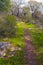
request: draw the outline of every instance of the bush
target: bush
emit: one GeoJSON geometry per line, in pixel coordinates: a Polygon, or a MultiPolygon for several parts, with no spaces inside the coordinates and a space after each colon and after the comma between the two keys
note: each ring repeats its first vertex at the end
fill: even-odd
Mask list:
{"type": "Polygon", "coordinates": [[[24,7],[23,9],[22,16],[21,17],[24,22],[29,23],[30,23],[32,19],[32,14],[31,16],[30,9],[28,7],[24,7]]]}
{"type": "Polygon", "coordinates": [[[3,20],[0,20],[0,35],[6,37],[11,37],[15,35],[16,25],[16,17],[11,15],[6,16],[3,20]]]}

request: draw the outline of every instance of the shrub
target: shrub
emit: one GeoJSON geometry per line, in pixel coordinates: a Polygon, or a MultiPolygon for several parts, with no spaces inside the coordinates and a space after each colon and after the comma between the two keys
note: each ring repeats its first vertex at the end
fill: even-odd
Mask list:
{"type": "Polygon", "coordinates": [[[3,20],[0,20],[0,35],[6,37],[11,37],[15,35],[16,25],[16,17],[11,15],[6,16],[3,20]]]}

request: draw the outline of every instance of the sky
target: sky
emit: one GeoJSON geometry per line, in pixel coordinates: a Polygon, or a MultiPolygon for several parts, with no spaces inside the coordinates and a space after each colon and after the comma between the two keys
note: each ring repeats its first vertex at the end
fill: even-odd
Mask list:
{"type": "MultiPolygon", "coordinates": [[[[32,1],[42,2],[43,4],[43,0],[34,0],[32,1]]],[[[23,0],[25,3],[31,0],[23,0]]],[[[18,1],[20,0],[16,0],[14,1],[18,1]]],[[[15,0],[10,0],[13,1],[15,0]]]]}
{"type": "MultiPolygon", "coordinates": [[[[35,1],[42,2],[43,2],[43,0],[37,0],[35,1]]],[[[28,2],[30,0],[25,0],[25,2],[28,2]]]]}
{"type": "MultiPolygon", "coordinates": [[[[43,2],[43,0],[37,0],[35,1],[42,2],[43,2]]],[[[28,2],[30,0],[25,0],[23,1],[28,2]]],[[[13,0],[13,1],[14,1],[15,0],[13,0]]]]}

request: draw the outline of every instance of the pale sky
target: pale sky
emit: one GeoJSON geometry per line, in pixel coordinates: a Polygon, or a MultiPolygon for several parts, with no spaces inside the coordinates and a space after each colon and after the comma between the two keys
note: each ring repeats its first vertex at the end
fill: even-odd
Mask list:
{"type": "MultiPolygon", "coordinates": [[[[42,2],[43,2],[43,0],[37,0],[35,1],[42,2]]],[[[25,2],[28,2],[30,0],[25,0],[25,2]]]]}
{"type": "MultiPolygon", "coordinates": [[[[42,2],[43,2],[43,0],[37,0],[35,1],[42,2]]],[[[25,0],[23,1],[28,2],[30,0],[25,0]]],[[[13,1],[14,1],[15,0],[13,0],[13,1]]]]}
{"type": "MultiPolygon", "coordinates": [[[[34,0],[32,1],[42,2],[43,4],[43,0],[34,0]]],[[[25,3],[31,0],[23,0],[25,3]]],[[[14,0],[10,0],[13,1],[14,1],[14,0]]],[[[19,0],[16,0],[17,1],[19,0]]]]}

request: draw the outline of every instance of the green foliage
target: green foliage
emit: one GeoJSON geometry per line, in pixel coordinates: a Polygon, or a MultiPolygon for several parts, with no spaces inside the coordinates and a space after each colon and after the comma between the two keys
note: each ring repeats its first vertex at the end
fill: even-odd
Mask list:
{"type": "Polygon", "coordinates": [[[16,17],[11,15],[9,15],[2,20],[0,20],[0,35],[4,36],[5,37],[11,37],[15,35],[16,25],[16,17]]]}
{"type": "Polygon", "coordinates": [[[35,54],[36,52],[36,57],[38,64],[39,65],[43,65],[43,30],[36,28],[38,29],[35,29],[29,30],[32,41],[33,46],[34,45],[36,51],[35,54]]]}
{"type": "Polygon", "coordinates": [[[43,46],[43,30],[37,29],[32,29],[31,31],[30,29],[30,34],[32,38],[32,41],[35,47],[38,48],[43,46]]]}
{"type": "Polygon", "coordinates": [[[21,17],[24,22],[29,22],[27,23],[31,22],[32,17],[30,11],[31,10],[27,7],[24,7],[23,10],[22,16],[21,17]]]}
{"type": "Polygon", "coordinates": [[[9,9],[10,5],[10,0],[0,0],[0,11],[4,11],[9,9]]]}
{"type": "MultiPolygon", "coordinates": [[[[8,41],[10,42],[13,43],[14,46],[20,45],[23,48],[24,47],[24,37],[23,36],[24,36],[24,26],[25,26],[24,22],[18,22],[14,24],[16,25],[17,28],[16,29],[14,28],[14,34],[13,35],[12,34],[10,34],[10,31],[9,34],[11,36],[12,35],[12,38],[11,37],[7,39],[7,43],[8,41]],[[16,35],[15,34],[16,33],[16,35]],[[14,36],[15,36],[15,37],[14,36]]],[[[2,37],[0,38],[0,42],[6,42],[6,38],[2,38],[2,37]]],[[[5,31],[6,32],[6,35],[8,37],[8,31],[7,32],[5,31]]],[[[8,28],[9,29],[9,27],[6,28],[6,27],[5,28],[7,29],[8,28]]],[[[1,32],[2,28],[0,29],[1,32]]],[[[12,30],[11,31],[12,32],[12,30]]],[[[13,23],[12,24],[13,24],[13,23]]],[[[2,26],[2,25],[1,25],[2,26]]],[[[5,26],[5,25],[4,26],[5,26]]],[[[6,25],[7,26],[7,25],[6,25]]],[[[4,27],[3,27],[4,28],[4,27]]],[[[0,34],[1,35],[1,34],[0,34]]],[[[3,35],[2,35],[3,36],[3,35]]],[[[5,35],[4,35],[5,36],[5,35]]]]}
{"type": "MultiPolygon", "coordinates": [[[[13,57],[10,57],[10,58],[0,58],[0,65],[25,65],[25,62],[24,62],[24,51],[23,50],[20,50],[20,51],[15,51],[15,55],[13,57]]],[[[21,48],[23,49],[24,48],[24,40],[22,39],[23,38],[23,35],[21,36],[21,34],[24,34],[22,33],[23,32],[23,30],[20,31],[21,28],[23,29],[23,27],[22,26],[20,26],[20,23],[19,26],[16,27],[20,30],[17,30],[16,37],[13,38],[8,38],[8,40],[7,40],[8,42],[11,42],[14,46],[20,45],[21,48]]],[[[10,23],[12,23],[12,24],[16,24],[15,22],[16,22],[15,17],[12,16],[7,16],[7,17],[6,16],[4,21],[6,22],[7,21],[8,23],[10,22],[10,23]],[[12,19],[10,20],[10,19],[12,19]],[[13,19],[14,18],[14,19],[13,19]]],[[[1,42],[3,41],[3,42],[7,42],[3,38],[0,39],[1,42]]],[[[6,26],[9,29],[9,26],[7,26],[7,23],[6,26]]],[[[1,23],[3,23],[3,19],[1,23]]],[[[3,27],[5,26],[5,22],[3,27]]],[[[18,23],[17,23],[18,24],[18,23]]],[[[8,25],[9,25],[9,24],[8,25]]],[[[12,31],[12,30],[11,30],[12,31]]],[[[6,31],[5,31],[6,32],[6,31]]]]}
{"type": "Polygon", "coordinates": [[[4,59],[5,58],[1,59],[0,57],[0,65],[25,65],[24,62],[24,54],[23,50],[19,51],[15,51],[15,56],[8,58],[6,58],[4,59]]]}

